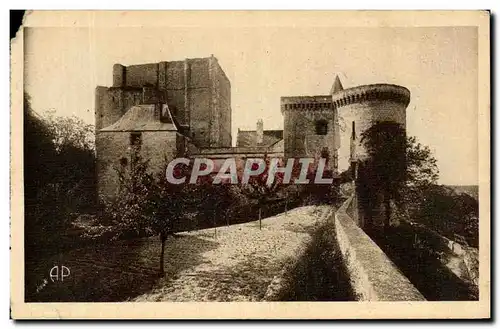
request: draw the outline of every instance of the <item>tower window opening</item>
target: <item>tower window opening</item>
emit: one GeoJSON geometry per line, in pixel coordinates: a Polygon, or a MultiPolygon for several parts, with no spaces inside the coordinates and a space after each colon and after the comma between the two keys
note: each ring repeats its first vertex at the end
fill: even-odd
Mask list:
{"type": "Polygon", "coordinates": [[[120,159],[120,164],[122,167],[126,167],[128,165],[128,161],[127,158],[123,157],[120,159]]]}
{"type": "Polygon", "coordinates": [[[321,158],[329,159],[330,154],[328,153],[330,153],[328,148],[326,147],[324,147],[321,152],[321,158]]]}
{"type": "Polygon", "coordinates": [[[325,120],[319,120],[315,122],[315,130],[317,135],[326,135],[328,131],[328,122],[325,120]]]}
{"type": "Polygon", "coordinates": [[[139,153],[140,153],[141,146],[142,142],[142,134],[139,132],[132,132],[130,135],[131,155],[131,166],[133,169],[136,165],[140,157],[139,153]]]}
{"type": "Polygon", "coordinates": [[[142,143],[142,136],[140,132],[134,132],[130,134],[130,145],[134,147],[140,147],[142,143]]]}

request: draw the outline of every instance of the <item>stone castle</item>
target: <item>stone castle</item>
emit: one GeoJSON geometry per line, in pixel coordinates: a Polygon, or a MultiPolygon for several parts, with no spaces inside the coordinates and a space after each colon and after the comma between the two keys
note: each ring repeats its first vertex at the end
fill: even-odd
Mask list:
{"type": "Polygon", "coordinates": [[[178,156],[210,158],[216,162],[231,157],[241,160],[265,156],[288,158],[296,157],[327,158],[329,168],[336,172],[342,171],[364,153],[357,138],[376,121],[391,121],[406,125],[406,108],[410,99],[410,90],[400,86],[387,84],[366,85],[345,89],[337,75],[328,95],[281,97],[281,112],[284,118],[284,130],[264,130],[264,121],[258,120],[256,130],[249,131],[238,129],[235,148],[231,144],[231,84],[215,56],[149,64],[125,66],[118,64],[113,65],[113,87],[96,87],[95,115],[98,189],[101,198],[113,198],[117,194],[119,186],[118,170],[129,165],[136,154],[149,161],[150,171],[163,171],[166,162],[178,156]]]}

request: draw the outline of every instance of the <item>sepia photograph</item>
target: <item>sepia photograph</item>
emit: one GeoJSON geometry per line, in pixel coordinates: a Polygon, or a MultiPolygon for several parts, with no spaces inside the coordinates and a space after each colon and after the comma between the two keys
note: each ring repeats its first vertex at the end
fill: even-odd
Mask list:
{"type": "Polygon", "coordinates": [[[490,318],[490,13],[486,11],[273,11],[28,11],[11,45],[11,304],[13,319],[32,318],[142,319],[151,318],[322,318],[326,319],[373,318],[490,318]]]}

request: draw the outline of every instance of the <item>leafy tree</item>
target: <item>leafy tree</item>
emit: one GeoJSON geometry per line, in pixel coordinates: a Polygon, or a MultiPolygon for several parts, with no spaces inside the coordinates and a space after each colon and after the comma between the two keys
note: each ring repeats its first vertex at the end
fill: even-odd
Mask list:
{"type": "Polygon", "coordinates": [[[230,225],[229,211],[231,207],[235,202],[235,197],[233,194],[233,186],[227,182],[223,182],[219,184],[213,184],[213,179],[215,175],[208,175],[206,176],[199,177],[195,185],[190,188],[194,190],[194,197],[196,200],[196,204],[204,220],[206,221],[203,226],[207,225],[215,228],[215,235],[216,233],[216,227],[221,223],[221,219],[225,219],[225,224],[230,225]]]}
{"type": "Polygon", "coordinates": [[[92,144],[86,141],[93,135],[91,126],[76,118],[61,118],[53,115],[43,116],[38,114],[31,108],[30,97],[25,93],[24,98],[24,176],[25,198],[25,220],[27,247],[34,245],[46,246],[51,243],[59,245],[64,245],[62,238],[67,230],[71,213],[91,209],[96,199],[95,176],[95,157],[92,144]]]}
{"type": "Polygon", "coordinates": [[[57,206],[57,200],[54,193],[48,193],[47,189],[56,176],[53,171],[56,153],[55,147],[52,142],[53,137],[44,120],[31,107],[29,95],[24,94],[24,150],[23,154],[24,170],[24,194],[25,216],[25,243],[26,257],[31,257],[35,251],[43,250],[51,236],[43,233],[53,228],[58,221],[59,214],[57,206]]]}
{"type": "Polygon", "coordinates": [[[417,142],[415,137],[407,137],[405,130],[401,125],[393,122],[379,122],[363,132],[361,140],[367,153],[366,158],[360,161],[358,169],[358,191],[362,197],[368,217],[372,216],[372,210],[377,208],[382,203],[385,209],[384,228],[389,227],[393,209],[392,202],[403,207],[408,201],[417,198],[422,189],[435,183],[438,177],[438,172],[436,161],[433,157],[429,148],[417,142]]]}
{"type": "Polygon", "coordinates": [[[415,137],[408,137],[406,141],[406,180],[402,190],[401,197],[399,204],[401,207],[405,209],[407,216],[409,211],[416,206],[418,206],[424,199],[424,192],[436,185],[439,176],[439,172],[436,159],[432,155],[432,153],[428,146],[425,146],[418,142],[415,137]]]}
{"type": "Polygon", "coordinates": [[[54,138],[53,133],[49,128],[43,118],[32,109],[29,95],[25,93],[23,106],[24,114],[24,185],[25,200],[30,203],[36,198],[41,189],[49,183],[54,177],[53,171],[54,160],[56,153],[55,147],[52,142],[54,138]]]}
{"type": "Polygon", "coordinates": [[[152,229],[151,224],[151,219],[155,212],[155,186],[154,175],[148,171],[149,164],[149,160],[144,160],[140,156],[136,155],[129,166],[116,169],[119,181],[119,191],[117,197],[106,204],[106,212],[109,218],[114,225],[117,233],[115,238],[119,238],[125,236],[137,236],[142,234],[151,233],[152,229]]]}
{"type": "Polygon", "coordinates": [[[95,168],[95,160],[94,129],[93,125],[87,124],[82,120],[74,116],[70,117],[57,117],[52,112],[45,119],[53,137],[53,141],[57,154],[57,164],[54,169],[57,175],[57,186],[59,190],[64,191],[58,198],[64,202],[67,208],[72,211],[93,211],[97,203],[95,168]]]}
{"type": "MultiPolygon", "coordinates": [[[[256,201],[258,206],[258,212],[259,228],[262,229],[262,208],[275,197],[276,199],[278,190],[282,187],[283,179],[283,173],[276,173],[273,181],[268,185],[268,178],[270,174],[270,159],[266,154],[263,159],[265,167],[264,171],[260,175],[250,176],[247,184],[242,184],[241,189],[242,193],[252,200],[256,201]]],[[[257,170],[259,165],[257,163],[253,163],[251,168],[253,171],[257,170]]]]}
{"type": "Polygon", "coordinates": [[[53,143],[58,151],[70,145],[76,148],[84,150],[89,150],[91,151],[95,149],[94,126],[86,123],[81,119],[75,116],[65,117],[56,116],[54,112],[50,110],[45,118],[53,139],[53,143]]]}
{"type": "Polygon", "coordinates": [[[161,172],[157,178],[157,184],[154,188],[153,197],[152,201],[155,206],[155,210],[151,217],[151,228],[155,234],[158,234],[161,242],[160,267],[160,273],[164,274],[164,257],[165,247],[168,236],[173,235],[176,227],[185,216],[193,207],[195,203],[195,194],[194,185],[187,183],[189,181],[192,167],[189,165],[180,164],[175,167],[173,174],[175,178],[186,177],[186,183],[177,184],[173,184],[168,181],[165,174],[167,167],[167,159],[165,159],[165,170],[161,172]]]}
{"type": "Polygon", "coordinates": [[[435,185],[426,189],[423,193],[423,202],[420,202],[419,207],[412,212],[412,218],[417,221],[445,236],[455,241],[465,240],[470,246],[478,247],[478,203],[476,199],[464,193],[460,194],[454,192],[453,189],[440,185],[435,185]]]}
{"type": "Polygon", "coordinates": [[[479,247],[479,205],[477,200],[466,193],[458,194],[458,199],[455,204],[459,206],[454,209],[457,209],[459,218],[460,228],[459,234],[463,235],[468,243],[470,245],[477,248],[479,247]]]}
{"type": "MultiPolygon", "coordinates": [[[[159,262],[159,273],[164,275],[164,255],[167,238],[173,234],[179,222],[194,204],[194,191],[192,185],[186,183],[180,184],[171,184],[166,177],[167,159],[165,159],[164,170],[158,173],[151,172],[148,159],[143,159],[138,150],[133,150],[132,161],[129,165],[118,170],[120,185],[120,190],[116,199],[107,204],[107,213],[117,229],[117,237],[125,237],[143,235],[158,235],[161,243],[159,262]]],[[[186,177],[186,182],[189,181],[190,167],[179,163],[174,170],[173,176],[177,178],[186,177]]]]}

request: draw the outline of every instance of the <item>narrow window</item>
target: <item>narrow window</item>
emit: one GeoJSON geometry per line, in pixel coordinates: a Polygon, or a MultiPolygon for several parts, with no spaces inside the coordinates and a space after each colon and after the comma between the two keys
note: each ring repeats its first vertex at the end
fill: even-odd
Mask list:
{"type": "Polygon", "coordinates": [[[317,135],[326,135],[328,131],[328,122],[325,120],[319,120],[315,122],[315,130],[317,135]]]}
{"type": "Polygon", "coordinates": [[[136,166],[136,165],[140,158],[140,152],[142,141],[142,136],[140,132],[132,132],[130,135],[131,155],[131,167],[133,171],[136,166]]]}
{"type": "Polygon", "coordinates": [[[356,132],[355,125],[355,121],[352,121],[352,139],[355,140],[356,140],[356,132]]]}
{"type": "Polygon", "coordinates": [[[142,143],[142,137],[140,132],[134,132],[130,134],[130,145],[134,147],[140,147],[142,143]]]}
{"type": "Polygon", "coordinates": [[[324,147],[321,152],[321,158],[329,159],[329,149],[326,147],[324,147]]]}
{"type": "Polygon", "coordinates": [[[120,159],[120,163],[122,167],[126,167],[128,165],[128,161],[127,158],[123,157],[120,159]]]}

